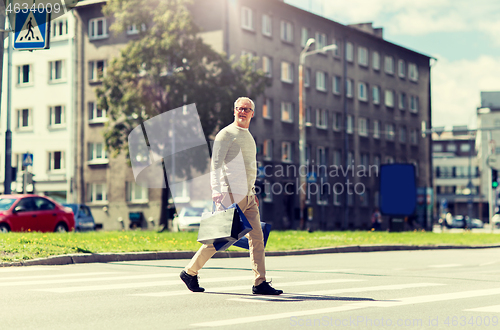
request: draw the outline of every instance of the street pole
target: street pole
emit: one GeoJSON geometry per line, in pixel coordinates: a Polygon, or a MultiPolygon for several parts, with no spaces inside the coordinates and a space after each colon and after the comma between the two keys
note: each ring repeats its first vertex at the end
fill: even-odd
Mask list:
{"type": "Polygon", "coordinates": [[[12,76],[12,33],[9,33],[8,44],[8,65],[7,88],[7,97],[6,120],[5,147],[5,167],[4,190],[4,194],[11,194],[12,170],[12,143],[11,120],[11,114],[12,76]]]}
{"type": "Polygon", "coordinates": [[[300,203],[300,228],[304,230],[305,219],[304,215],[305,211],[306,194],[307,182],[306,183],[308,167],[306,161],[306,136],[305,117],[306,97],[304,87],[304,66],[306,57],[310,55],[322,52],[323,53],[329,50],[334,50],[338,47],[332,44],[316,50],[307,52],[311,45],[315,43],[315,38],[310,38],[301,52],[299,62],[299,142],[300,162],[299,171],[300,185],[299,189],[300,203]],[[302,173],[300,169],[305,169],[307,173],[302,173]]]}
{"type": "Polygon", "coordinates": [[[472,141],[470,133],[469,135],[469,159],[468,180],[468,186],[469,190],[468,203],[468,213],[469,219],[472,225],[472,210],[473,202],[472,187],[473,189],[472,180],[472,152],[472,141]]]}

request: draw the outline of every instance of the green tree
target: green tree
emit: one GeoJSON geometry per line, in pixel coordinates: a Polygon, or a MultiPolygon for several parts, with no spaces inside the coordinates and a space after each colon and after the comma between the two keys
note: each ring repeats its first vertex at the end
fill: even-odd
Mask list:
{"type": "MultiPolygon", "coordinates": [[[[118,57],[111,60],[101,87],[97,89],[98,105],[106,110],[110,119],[104,130],[106,145],[112,156],[116,156],[124,150],[129,158],[127,139],[130,132],[145,121],[162,113],[179,107],[186,103],[196,103],[203,130],[207,140],[219,129],[233,121],[232,109],[234,100],[240,96],[248,96],[254,98],[262,94],[270,82],[262,70],[255,70],[255,59],[242,58],[237,62],[223,54],[217,53],[198,36],[200,29],[194,24],[188,8],[189,2],[185,0],[109,0],[103,9],[104,14],[114,20],[110,28],[116,34],[122,33],[130,26],[134,25],[140,30],[136,37],[125,45],[118,57]]],[[[160,222],[165,225],[167,218],[168,188],[162,190],[162,203],[160,222]]],[[[179,165],[180,176],[185,176],[190,169],[179,165]]],[[[202,171],[206,169],[199,168],[195,170],[202,171]]]]}

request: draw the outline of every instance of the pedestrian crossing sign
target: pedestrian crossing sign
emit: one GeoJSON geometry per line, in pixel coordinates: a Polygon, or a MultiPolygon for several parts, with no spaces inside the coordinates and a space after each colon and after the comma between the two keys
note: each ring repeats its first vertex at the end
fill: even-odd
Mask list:
{"type": "Polygon", "coordinates": [[[24,153],[23,156],[23,160],[22,164],[24,167],[28,166],[32,166],[33,164],[33,154],[29,153],[24,153]]]}
{"type": "Polygon", "coordinates": [[[15,23],[15,36],[13,48],[19,50],[23,50],[44,49],[49,48],[49,39],[50,15],[43,7],[43,10],[33,9],[28,10],[26,13],[21,10],[16,14],[15,23]]]}

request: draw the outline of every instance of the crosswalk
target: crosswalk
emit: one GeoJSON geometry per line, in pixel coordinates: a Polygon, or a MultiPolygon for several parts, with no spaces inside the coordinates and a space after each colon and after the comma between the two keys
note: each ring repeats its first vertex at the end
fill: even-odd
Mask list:
{"type": "MultiPolygon", "coordinates": [[[[436,278],[430,281],[420,281],[413,277],[409,277],[402,282],[392,283],[383,279],[357,275],[354,269],[330,269],[326,270],[311,270],[306,274],[300,272],[270,271],[269,278],[275,279],[276,287],[284,290],[285,294],[278,296],[257,296],[249,294],[250,284],[252,279],[251,272],[234,271],[234,273],[217,270],[210,270],[204,273],[200,283],[207,288],[206,293],[226,293],[227,295],[212,295],[213,299],[223,299],[225,303],[237,306],[256,306],[260,304],[267,306],[276,302],[289,302],[298,304],[305,301],[323,301],[321,308],[311,304],[306,306],[292,305],[291,311],[272,312],[272,308],[265,313],[256,316],[234,317],[230,315],[222,319],[203,322],[194,322],[188,325],[196,328],[234,326],[252,323],[318,315],[327,315],[364,309],[385,309],[452,301],[466,301],[470,299],[497,296],[500,298],[500,283],[487,288],[481,287],[464,289],[436,278]],[[335,299],[336,296],[349,294],[350,299],[335,299]]],[[[73,294],[89,292],[97,296],[113,291],[126,298],[151,299],[152,304],[165,297],[188,299],[194,295],[207,297],[206,294],[193,293],[187,290],[179,278],[179,269],[162,271],[143,269],[139,271],[128,269],[110,268],[103,271],[81,271],[77,268],[53,267],[14,267],[0,269],[0,290],[8,289],[35,292],[39,295],[46,295],[48,299],[54,299],[55,295],[63,295],[67,298],[73,294]]],[[[500,305],[496,304],[490,305],[477,302],[477,306],[464,306],[459,312],[465,312],[500,316],[500,305]]],[[[431,265],[427,267],[436,269],[453,268],[461,265],[453,264],[431,265]]]]}

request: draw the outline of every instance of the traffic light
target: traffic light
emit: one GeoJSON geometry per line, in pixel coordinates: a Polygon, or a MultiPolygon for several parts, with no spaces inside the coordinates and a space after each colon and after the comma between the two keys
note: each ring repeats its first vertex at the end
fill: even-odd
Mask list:
{"type": "Polygon", "coordinates": [[[495,189],[497,188],[499,184],[498,181],[498,171],[496,169],[492,169],[492,188],[495,189]]]}

